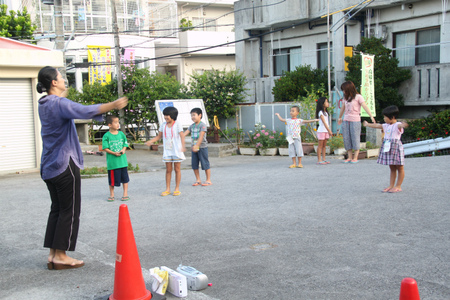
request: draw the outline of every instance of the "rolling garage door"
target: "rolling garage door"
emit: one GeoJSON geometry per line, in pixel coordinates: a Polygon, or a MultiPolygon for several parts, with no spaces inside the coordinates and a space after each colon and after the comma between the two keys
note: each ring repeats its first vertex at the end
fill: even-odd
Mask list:
{"type": "Polygon", "coordinates": [[[0,79],[0,171],[17,170],[36,168],[35,124],[34,120],[31,83],[31,79],[0,79]]]}

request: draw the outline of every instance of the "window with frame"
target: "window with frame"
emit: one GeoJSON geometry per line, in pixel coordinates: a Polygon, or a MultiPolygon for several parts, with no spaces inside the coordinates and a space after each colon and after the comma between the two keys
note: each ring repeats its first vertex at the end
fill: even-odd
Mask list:
{"type": "Polygon", "coordinates": [[[193,27],[195,27],[194,31],[217,31],[217,23],[215,19],[192,17],[193,27]]]}
{"type": "Polygon", "coordinates": [[[294,47],[296,48],[291,48],[279,49],[273,50],[274,76],[282,76],[283,72],[294,71],[296,67],[301,65],[302,57],[301,47],[294,47]]]}
{"type": "Polygon", "coordinates": [[[403,67],[424,64],[434,64],[440,62],[440,45],[434,45],[426,46],[430,44],[440,43],[440,27],[431,28],[399,33],[394,34],[395,46],[394,56],[399,60],[399,67],[403,67]]]}
{"type": "MultiPolygon", "coordinates": [[[[317,45],[317,65],[319,69],[327,69],[328,67],[328,50],[327,52],[328,47],[327,43],[322,43],[317,45]]],[[[332,43],[330,43],[330,57],[331,63],[333,62],[332,49],[332,43]]]]}

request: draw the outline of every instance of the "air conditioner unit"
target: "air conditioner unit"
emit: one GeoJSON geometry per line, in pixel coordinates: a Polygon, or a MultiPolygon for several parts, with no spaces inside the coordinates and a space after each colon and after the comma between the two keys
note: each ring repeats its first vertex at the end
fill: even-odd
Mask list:
{"type": "Polygon", "coordinates": [[[54,0],[42,0],[42,3],[48,5],[54,5],[54,0]]]}
{"type": "Polygon", "coordinates": [[[366,27],[365,32],[365,36],[369,38],[370,37],[375,37],[381,39],[382,42],[384,42],[387,40],[388,34],[386,25],[381,25],[380,27],[379,25],[378,31],[376,27],[370,27],[370,33],[366,27]]]}

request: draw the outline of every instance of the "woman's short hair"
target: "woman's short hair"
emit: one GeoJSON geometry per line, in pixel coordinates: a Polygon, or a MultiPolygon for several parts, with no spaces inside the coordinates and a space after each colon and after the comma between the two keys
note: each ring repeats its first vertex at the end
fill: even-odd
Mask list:
{"type": "Polygon", "coordinates": [[[58,72],[56,69],[50,66],[46,66],[39,71],[38,76],[38,82],[36,88],[39,93],[47,92],[50,90],[51,86],[53,80],[57,80],[58,72]]]}

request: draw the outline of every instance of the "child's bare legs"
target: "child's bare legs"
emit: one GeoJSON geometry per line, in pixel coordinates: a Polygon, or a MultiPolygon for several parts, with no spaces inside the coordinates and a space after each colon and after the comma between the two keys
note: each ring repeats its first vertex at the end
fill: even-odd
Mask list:
{"type": "Polygon", "coordinates": [[[293,158],[292,156],[292,161],[294,166],[297,166],[297,163],[295,155],[293,158]]]}
{"type": "Polygon", "coordinates": [[[298,167],[303,167],[302,164],[302,158],[300,155],[298,158],[298,167]]]}
{"type": "Polygon", "coordinates": [[[208,170],[205,170],[206,180],[207,183],[211,183],[211,174],[210,169],[206,169],[208,170]]]}
{"type": "Polygon", "coordinates": [[[389,187],[385,188],[383,191],[383,192],[387,192],[393,188],[394,188],[396,179],[397,171],[397,169],[395,165],[389,165],[390,169],[390,183],[389,187]]]}
{"type": "Polygon", "coordinates": [[[171,175],[173,167],[172,163],[170,162],[166,162],[166,191],[164,192],[170,192],[171,175]]]}
{"type": "Polygon", "coordinates": [[[405,176],[404,167],[403,165],[397,165],[395,166],[398,173],[397,181],[397,185],[396,183],[395,188],[401,191],[401,186],[405,176]]]}
{"type": "Polygon", "coordinates": [[[181,180],[181,162],[174,162],[175,177],[176,181],[176,186],[174,192],[179,191],[179,188],[181,180]]]}
{"type": "Polygon", "coordinates": [[[317,150],[317,154],[318,162],[320,163],[322,160],[322,140],[319,140],[317,150]]]}
{"type": "Polygon", "coordinates": [[[200,174],[199,169],[193,169],[195,177],[196,177],[196,182],[201,182],[200,174]]]}
{"type": "Polygon", "coordinates": [[[127,197],[128,195],[128,183],[123,183],[123,197],[127,197]]]}
{"type": "Polygon", "coordinates": [[[319,140],[318,148],[317,153],[318,158],[318,162],[325,161],[326,147],[327,140],[319,140]]]}
{"type": "Polygon", "coordinates": [[[322,161],[326,161],[326,153],[327,139],[326,139],[324,140],[323,140],[322,155],[322,161]]]}
{"type": "Polygon", "coordinates": [[[109,184],[110,197],[113,198],[114,196],[114,186],[110,185],[109,184]]]}

